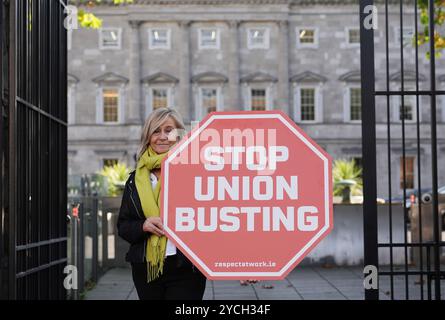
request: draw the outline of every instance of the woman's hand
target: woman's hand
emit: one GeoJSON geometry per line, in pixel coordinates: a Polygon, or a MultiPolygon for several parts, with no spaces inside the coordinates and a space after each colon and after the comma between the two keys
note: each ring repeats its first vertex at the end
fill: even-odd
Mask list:
{"type": "Polygon", "coordinates": [[[146,219],[143,225],[143,231],[152,233],[158,236],[164,236],[163,225],[160,217],[151,217],[146,219]]]}

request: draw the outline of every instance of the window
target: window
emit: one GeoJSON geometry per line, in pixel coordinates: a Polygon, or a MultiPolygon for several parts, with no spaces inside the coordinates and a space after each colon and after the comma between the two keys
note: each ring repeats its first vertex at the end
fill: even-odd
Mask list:
{"type": "MultiPolygon", "coordinates": [[[[403,106],[402,103],[402,98],[399,96],[394,96],[392,101],[394,106],[393,113],[393,121],[401,122],[403,118],[406,122],[414,122],[417,120],[416,107],[416,96],[404,96],[403,101],[403,106]]],[[[420,105],[420,98],[419,103],[420,105]]]]}
{"type": "Polygon", "coordinates": [[[120,49],[121,47],[121,32],[122,30],[118,28],[103,28],[99,30],[99,39],[100,43],[99,44],[100,49],[104,50],[105,49],[120,49]]]}
{"type": "Polygon", "coordinates": [[[246,111],[251,111],[274,110],[274,99],[276,90],[274,78],[270,77],[270,76],[266,79],[263,73],[260,78],[258,75],[251,77],[245,77],[241,79],[242,87],[242,95],[243,109],[246,111]]]}
{"type": "Polygon", "coordinates": [[[321,87],[317,86],[307,85],[302,84],[302,86],[296,85],[294,93],[294,109],[295,111],[294,118],[296,122],[318,122],[322,121],[322,104],[321,87]]]}
{"type": "MultiPolygon", "coordinates": [[[[407,47],[412,46],[413,40],[415,35],[414,28],[410,27],[404,27],[403,30],[403,47],[407,47]]],[[[400,44],[401,40],[401,35],[400,28],[396,28],[396,36],[397,46],[400,44]]]]}
{"type": "Polygon", "coordinates": [[[211,29],[200,29],[199,32],[199,49],[219,49],[220,47],[220,41],[219,30],[215,28],[211,29]]]}
{"type": "Polygon", "coordinates": [[[201,91],[201,104],[204,111],[204,114],[209,114],[207,113],[213,112],[217,110],[217,97],[218,93],[216,88],[202,88],[201,91]]]}
{"type": "Polygon", "coordinates": [[[201,119],[211,112],[223,110],[224,109],[223,104],[222,85],[214,85],[202,84],[197,86],[196,85],[195,98],[196,104],[195,115],[196,119],[201,119]]]}
{"type": "Polygon", "coordinates": [[[266,89],[251,89],[251,110],[254,111],[261,111],[266,110],[266,89]]]}
{"type": "Polygon", "coordinates": [[[108,72],[91,80],[96,84],[96,124],[114,124],[123,123],[126,97],[126,85],[129,81],[128,79],[112,72],[108,72]]]}
{"type": "Polygon", "coordinates": [[[146,83],[144,87],[144,93],[146,109],[145,108],[146,117],[154,110],[160,108],[173,106],[174,96],[174,84],[156,85],[157,84],[146,83]]]}
{"type": "Polygon", "coordinates": [[[168,29],[155,28],[157,29],[150,29],[148,30],[149,34],[149,49],[153,50],[154,49],[170,49],[171,45],[171,31],[168,29]]]}
{"type": "Polygon", "coordinates": [[[103,122],[106,123],[114,123],[118,122],[119,98],[119,93],[117,89],[103,89],[103,122]]]}
{"type": "Polygon", "coordinates": [[[408,99],[405,98],[404,101],[404,105],[401,104],[403,103],[400,103],[399,108],[399,120],[402,121],[403,119],[407,121],[413,121],[414,119],[413,106],[408,99]]]}
{"type": "Polygon", "coordinates": [[[155,109],[164,107],[168,107],[168,89],[162,89],[158,88],[160,89],[152,89],[152,109],[155,110],[155,109]]]}
{"type": "Polygon", "coordinates": [[[103,167],[111,167],[117,164],[118,163],[118,159],[103,159],[103,167]]]}
{"type": "Polygon", "coordinates": [[[400,189],[404,189],[404,185],[407,189],[414,189],[414,157],[405,157],[405,169],[406,175],[404,178],[404,159],[402,156],[400,159],[400,189]]]}
{"type": "Polygon", "coordinates": [[[315,121],[315,89],[313,88],[302,88],[300,92],[300,103],[301,121],[315,121]]]}
{"type": "Polygon", "coordinates": [[[311,28],[297,28],[297,47],[307,47],[314,48],[318,47],[318,33],[317,29],[311,28]]]}
{"type": "Polygon", "coordinates": [[[360,30],[357,28],[352,28],[347,30],[348,42],[349,45],[359,45],[360,43],[360,30]]]}
{"type": "Polygon", "coordinates": [[[360,121],[361,119],[361,89],[359,88],[350,88],[349,91],[349,99],[350,121],[360,121]]]}
{"type": "Polygon", "coordinates": [[[247,45],[248,49],[268,49],[270,40],[269,39],[269,29],[265,28],[251,28],[247,30],[248,37],[247,41],[247,45]]]}

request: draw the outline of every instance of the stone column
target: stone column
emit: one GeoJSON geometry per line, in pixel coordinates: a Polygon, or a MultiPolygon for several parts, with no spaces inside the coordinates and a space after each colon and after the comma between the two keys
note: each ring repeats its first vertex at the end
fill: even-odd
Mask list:
{"type": "Polygon", "coordinates": [[[279,41],[278,64],[278,95],[277,100],[278,108],[283,111],[289,114],[290,110],[289,87],[289,49],[288,45],[289,39],[288,25],[288,21],[278,21],[279,31],[279,41]]]}
{"type": "Polygon", "coordinates": [[[242,110],[243,108],[240,97],[241,97],[240,90],[240,56],[239,33],[239,29],[240,21],[233,20],[228,22],[229,26],[229,31],[231,42],[230,44],[228,73],[229,83],[228,87],[229,89],[229,96],[228,103],[225,103],[225,109],[230,110],[242,110]]]}
{"type": "Polygon", "coordinates": [[[141,62],[141,54],[140,33],[140,29],[141,21],[133,21],[129,21],[131,29],[130,43],[130,55],[129,86],[129,105],[128,110],[127,123],[132,124],[141,124],[143,118],[142,114],[143,112],[141,94],[141,71],[142,67],[141,62]]]}
{"type": "Polygon", "coordinates": [[[190,39],[190,29],[191,21],[180,21],[179,24],[180,29],[179,48],[180,61],[179,80],[179,94],[178,111],[183,115],[185,123],[190,123],[191,120],[195,120],[194,117],[194,111],[192,107],[193,105],[191,102],[191,70],[190,39]]]}

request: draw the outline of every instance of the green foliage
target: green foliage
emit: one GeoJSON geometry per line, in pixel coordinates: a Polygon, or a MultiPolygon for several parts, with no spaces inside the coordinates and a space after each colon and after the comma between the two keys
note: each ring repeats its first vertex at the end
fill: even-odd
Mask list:
{"type": "Polygon", "coordinates": [[[363,189],[363,184],[361,176],[362,170],[359,166],[357,166],[354,160],[339,159],[339,160],[334,161],[333,168],[334,192],[334,196],[342,196],[345,186],[341,182],[345,180],[350,180],[355,182],[355,184],[349,188],[351,188],[351,194],[354,196],[361,196],[363,189]]]}
{"type": "MultiPolygon", "coordinates": [[[[430,39],[429,24],[429,0],[419,0],[418,4],[420,11],[420,21],[423,27],[423,31],[418,33],[418,37],[417,42],[419,46],[429,44],[430,39]]],[[[445,21],[445,0],[434,0],[435,7],[434,22],[437,27],[442,26],[445,21]]],[[[445,48],[445,39],[436,29],[434,33],[434,47],[436,52],[435,56],[440,57],[442,52],[445,48]]],[[[429,60],[430,57],[430,52],[427,52],[426,55],[429,60]]],[[[413,39],[413,43],[415,44],[415,39],[413,39]]]]}
{"type": "MultiPolygon", "coordinates": [[[[87,10],[81,9],[78,12],[78,21],[81,27],[86,28],[97,29],[102,26],[102,19],[98,18],[92,13],[87,10]]],[[[134,0],[110,0],[106,1],[98,0],[79,0],[75,2],[88,8],[91,8],[99,4],[106,2],[108,3],[111,2],[115,5],[121,5],[132,4],[134,0]]]]}
{"type": "Polygon", "coordinates": [[[108,181],[108,196],[115,196],[120,195],[125,185],[125,183],[129,176],[130,170],[125,163],[118,163],[111,166],[106,166],[98,173],[105,177],[108,181]]]}
{"type": "Polygon", "coordinates": [[[92,280],[87,280],[85,283],[84,287],[84,291],[83,291],[79,294],[79,298],[80,300],[84,300],[85,299],[88,292],[92,290],[96,287],[96,283],[92,280]]]}
{"type": "Polygon", "coordinates": [[[97,29],[101,27],[102,25],[102,20],[98,18],[92,13],[86,12],[85,10],[81,9],[78,13],[78,20],[81,27],[86,28],[97,29]]]}

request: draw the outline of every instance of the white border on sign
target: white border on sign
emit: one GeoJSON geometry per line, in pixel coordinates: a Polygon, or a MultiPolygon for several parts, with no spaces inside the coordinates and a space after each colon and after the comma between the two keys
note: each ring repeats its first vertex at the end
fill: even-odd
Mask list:
{"type": "Polygon", "coordinates": [[[329,207],[330,202],[329,193],[329,162],[327,158],[284,118],[279,114],[232,114],[230,115],[213,115],[191,135],[189,139],[176,149],[167,159],[164,164],[164,190],[168,190],[169,163],[193,141],[213,120],[250,119],[278,119],[283,123],[324,162],[325,198],[325,224],[319,232],[278,272],[217,272],[211,271],[203,261],[182,241],[176,235],[167,225],[168,219],[168,193],[164,194],[163,204],[164,208],[164,227],[169,233],[193,258],[207,273],[213,277],[232,277],[249,275],[250,276],[267,276],[280,277],[325,233],[329,229],[330,213],[329,207]]]}

